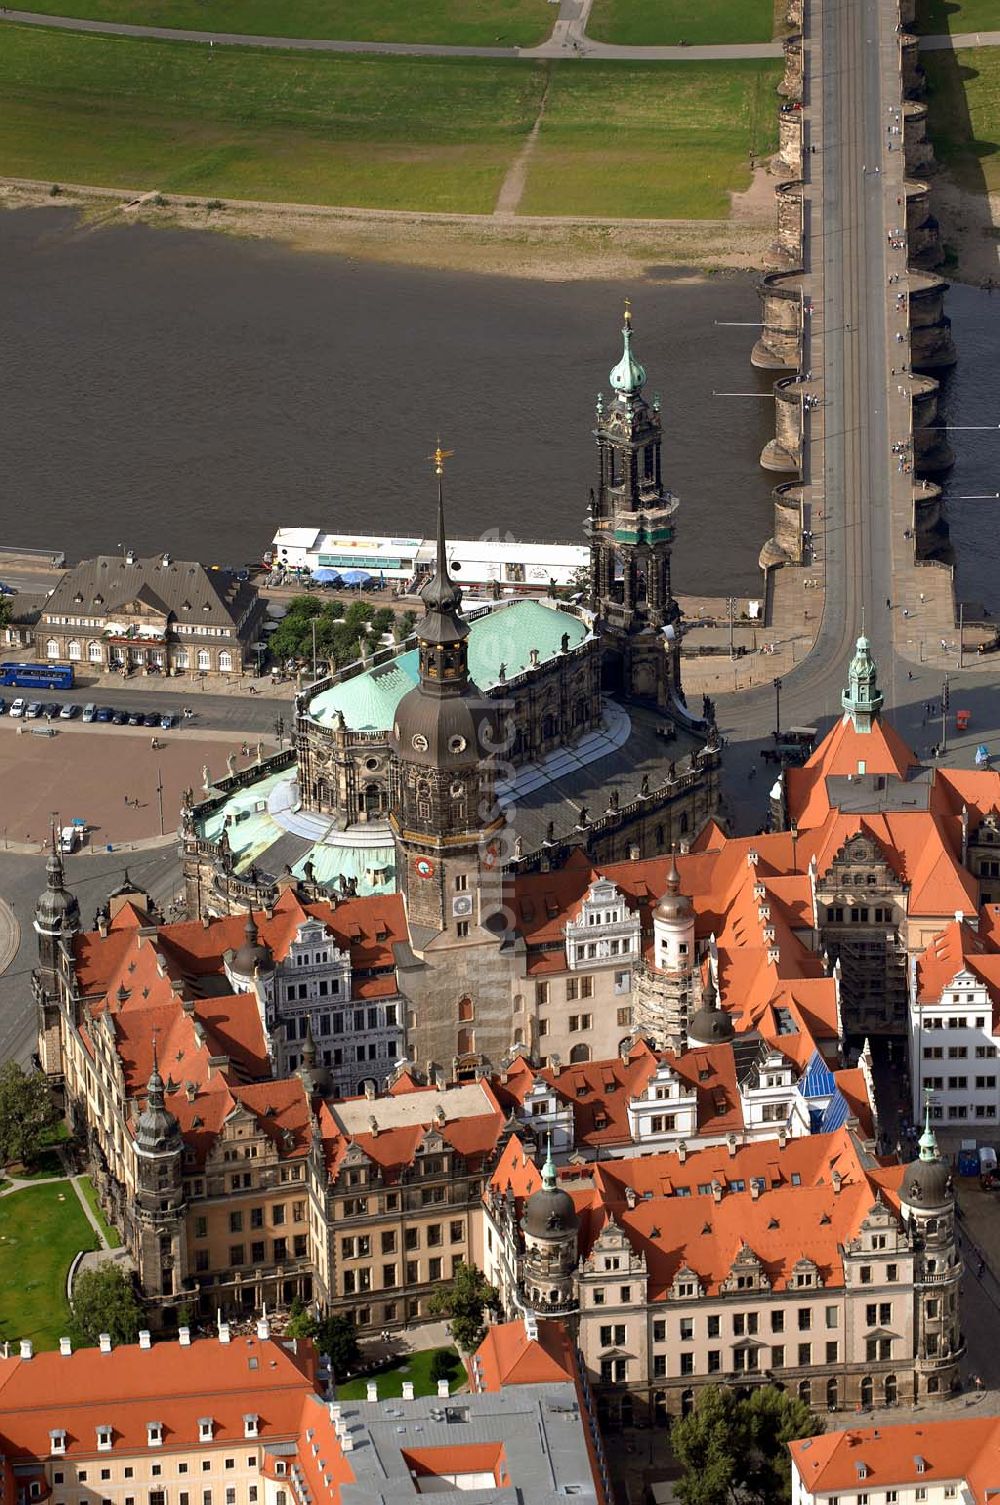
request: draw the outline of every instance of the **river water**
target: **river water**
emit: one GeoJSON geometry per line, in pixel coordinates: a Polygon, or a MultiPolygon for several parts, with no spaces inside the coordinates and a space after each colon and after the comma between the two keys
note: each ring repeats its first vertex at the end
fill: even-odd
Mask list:
{"type": "MultiPolygon", "coordinates": [[[[769,379],[748,366],[754,330],[758,304],[751,277],[550,283],[372,265],[214,235],[131,226],[91,230],[64,208],[0,214],[0,286],[4,291],[0,385],[0,543],[63,548],[71,559],[120,546],[226,563],[258,558],[279,525],[379,532],[432,530],[434,503],[429,455],[437,435],[454,454],[447,482],[450,533],[461,538],[490,532],[542,539],[579,537],[594,466],[592,405],[619,353],[622,296],[633,297],[636,350],[664,404],[664,475],[682,500],[673,580],[681,592],[757,591],[757,551],[771,530],[770,485],[757,456],[773,432],[773,405],[748,394],[769,392],[769,379]]],[[[1000,365],[1000,300],[962,287],[948,303],[961,359],[948,398],[952,422],[987,422],[991,396],[984,374],[1000,365]]],[[[955,525],[964,594],[993,601],[998,550],[996,512],[985,503],[960,503],[955,525]]],[[[997,490],[997,436],[956,433],[955,493],[997,490]]]]}

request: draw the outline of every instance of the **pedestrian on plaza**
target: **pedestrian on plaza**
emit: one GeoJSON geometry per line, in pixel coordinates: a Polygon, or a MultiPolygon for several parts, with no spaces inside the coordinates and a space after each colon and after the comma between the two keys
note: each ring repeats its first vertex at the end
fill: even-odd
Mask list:
{"type": "Polygon", "coordinates": [[[981,1277],[983,1275],[985,1268],[985,1260],[983,1256],[980,1256],[978,1262],[977,1275],[981,1277]]]}

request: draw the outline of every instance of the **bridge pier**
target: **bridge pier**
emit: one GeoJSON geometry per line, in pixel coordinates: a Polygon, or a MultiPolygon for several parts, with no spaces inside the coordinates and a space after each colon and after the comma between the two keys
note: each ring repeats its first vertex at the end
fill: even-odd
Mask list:
{"type": "Polygon", "coordinates": [[[936,369],[956,364],[957,355],[951,333],[951,322],[944,310],[944,296],[950,285],[937,275],[910,271],[907,279],[910,331],[911,367],[920,370],[936,369]]]}
{"type": "Polygon", "coordinates": [[[780,379],[774,383],[775,411],[775,438],[764,447],[760,459],[761,466],[766,470],[789,473],[800,473],[802,466],[803,402],[806,386],[797,375],[780,379]]]}
{"type": "Polygon", "coordinates": [[[758,369],[798,369],[801,358],[803,310],[803,287],[805,275],[800,268],[786,273],[778,272],[766,274],[758,288],[761,304],[762,329],[751,353],[751,364],[758,369]]]}
{"type": "Polygon", "coordinates": [[[935,170],[936,166],[932,145],[926,135],[927,127],[928,108],[925,102],[906,100],[903,107],[903,139],[905,170],[907,175],[918,177],[935,170]]]}
{"type": "Polygon", "coordinates": [[[801,102],[803,97],[803,69],[802,36],[797,31],[783,39],[784,65],[784,75],[782,81],[778,86],[777,92],[789,100],[801,102]]]}
{"type": "Polygon", "coordinates": [[[804,184],[800,179],[781,183],[775,189],[777,212],[777,236],[765,252],[764,263],[766,271],[780,271],[800,268],[802,264],[803,239],[804,184]]]}
{"type": "Polygon", "coordinates": [[[947,428],[938,416],[939,383],[932,377],[913,373],[907,378],[911,400],[914,469],[921,476],[942,473],[954,465],[954,454],[947,440],[947,428]]]}
{"type": "Polygon", "coordinates": [[[778,150],[769,163],[769,171],[777,176],[797,178],[801,176],[803,156],[802,145],[803,134],[802,127],[803,114],[800,103],[783,103],[779,110],[778,150]]]}

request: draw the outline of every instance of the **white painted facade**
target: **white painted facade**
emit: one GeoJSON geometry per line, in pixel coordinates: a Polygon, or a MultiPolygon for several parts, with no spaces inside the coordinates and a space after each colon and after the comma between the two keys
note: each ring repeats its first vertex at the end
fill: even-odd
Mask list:
{"type": "Polygon", "coordinates": [[[937,1001],[920,1003],[916,996],[916,966],[911,968],[910,999],[911,1052],[914,1123],[922,1118],[925,1088],[932,1092],[931,1117],[944,1128],[968,1129],[970,1135],[988,1130],[994,1137],[1000,1123],[1000,1062],[993,1030],[993,1001],[985,984],[967,969],[958,970],[937,1001]]]}

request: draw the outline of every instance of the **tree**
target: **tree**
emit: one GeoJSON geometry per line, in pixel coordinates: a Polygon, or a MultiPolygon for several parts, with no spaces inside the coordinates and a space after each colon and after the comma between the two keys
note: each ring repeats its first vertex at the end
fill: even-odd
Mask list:
{"type": "Polygon", "coordinates": [[[0,628],[4,627],[10,622],[12,614],[12,604],[9,596],[0,596],[0,628]]]}
{"type": "Polygon", "coordinates": [[[361,1357],[361,1352],[356,1329],[350,1318],[345,1315],[333,1315],[317,1322],[315,1326],[314,1339],[321,1353],[329,1355],[335,1379],[342,1379],[358,1367],[361,1357]]]}
{"type": "Polygon", "coordinates": [[[487,1311],[499,1317],[502,1310],[498,1292],[476,1266],[459,1262],[450,1285],[440,1288],[431,1296],[428,1305],[431,1315],[450,1317],[450,1332],[457,1345],[469,1353],[482,1341],[486,1331],[485,1315],[487,1311]]]}
{"type": "Polygon", "coordinates": [[[73,1291],[73,1339],[82,1346],[95,1345],[102,1333],[109,1333],[114,1344],[135,1343],[144,1316],[131,1281],[117,1263],[105,1263],[93,1269],[84,1271],[77,1277],[73,1291]]]}
{"type": "Polygon", "coordinates": [[[822,1423],[805,1402],[795,1395],[767,1385],[754,1392],[742,1402],[741,1481],[745,1492],[766,1505],[788,1505],[791,1500],[791,1468],[787,1445],[791,1441],[816,1435],[822,1430],[822,1423]]]}
{"type": "Polygon", "coordinates": [[[308,1310],[300,1297],[296,1295],[291,1304],[285,1330],[287,1336],[291,1338],[311,1338],[315,1336],[317,1324],[316,1320],[308,1310]]]}
{"type": "Polygon", "coordinates": [[[436,1385],[440,1380],[445,1379],[450,1381],[459,1365],[459,1360],[452,1349],[438,1349],[433,1354],[429,1369],[429,1380],[436,1385]]]}
{"type": "Polygon", "coordinates": [[[387,633],[391,632],[395,623],[395,614],[390,607],[380,607],[374,612],[369,625],[371,636],[377,642],[387,633]]]}
{"type": "Polygon", "coordinates": [[[684,1472],[675,1489],[683,1505],[732,1505],[735,1500],[742,1502],[756,1501],[763,1505],[787,1505],[791,1498],[791,1473],[787,1442],[819,1433],[823,1425],[803,1400],[769,1385],[740,1398],[734,1390],[709,1386],[700,1392],[694,1410],[674,1425],[671,1446],[684,1472]]]}
{"type": "Polygon", "coordinates": [[[25,1072],[14,1060],[8,1060],[0,1070],[0,1164],[15,1161],[30,1163],[38,1152],[43,1132],[55,1121],[56,1115],[45,1076],[39,1072],[25,1072]]]}
{"type": "Polygon", "coordinates": [[[671,1440],[674,1456],[684,1472],[674,1488],[683,1505],[730,1505],[734,1498],[739,1444],[737,1418],[738,1401],[733,1391],[708,1385],[699,1394],[694,1409],[672,1427],[671,1440]]]}

